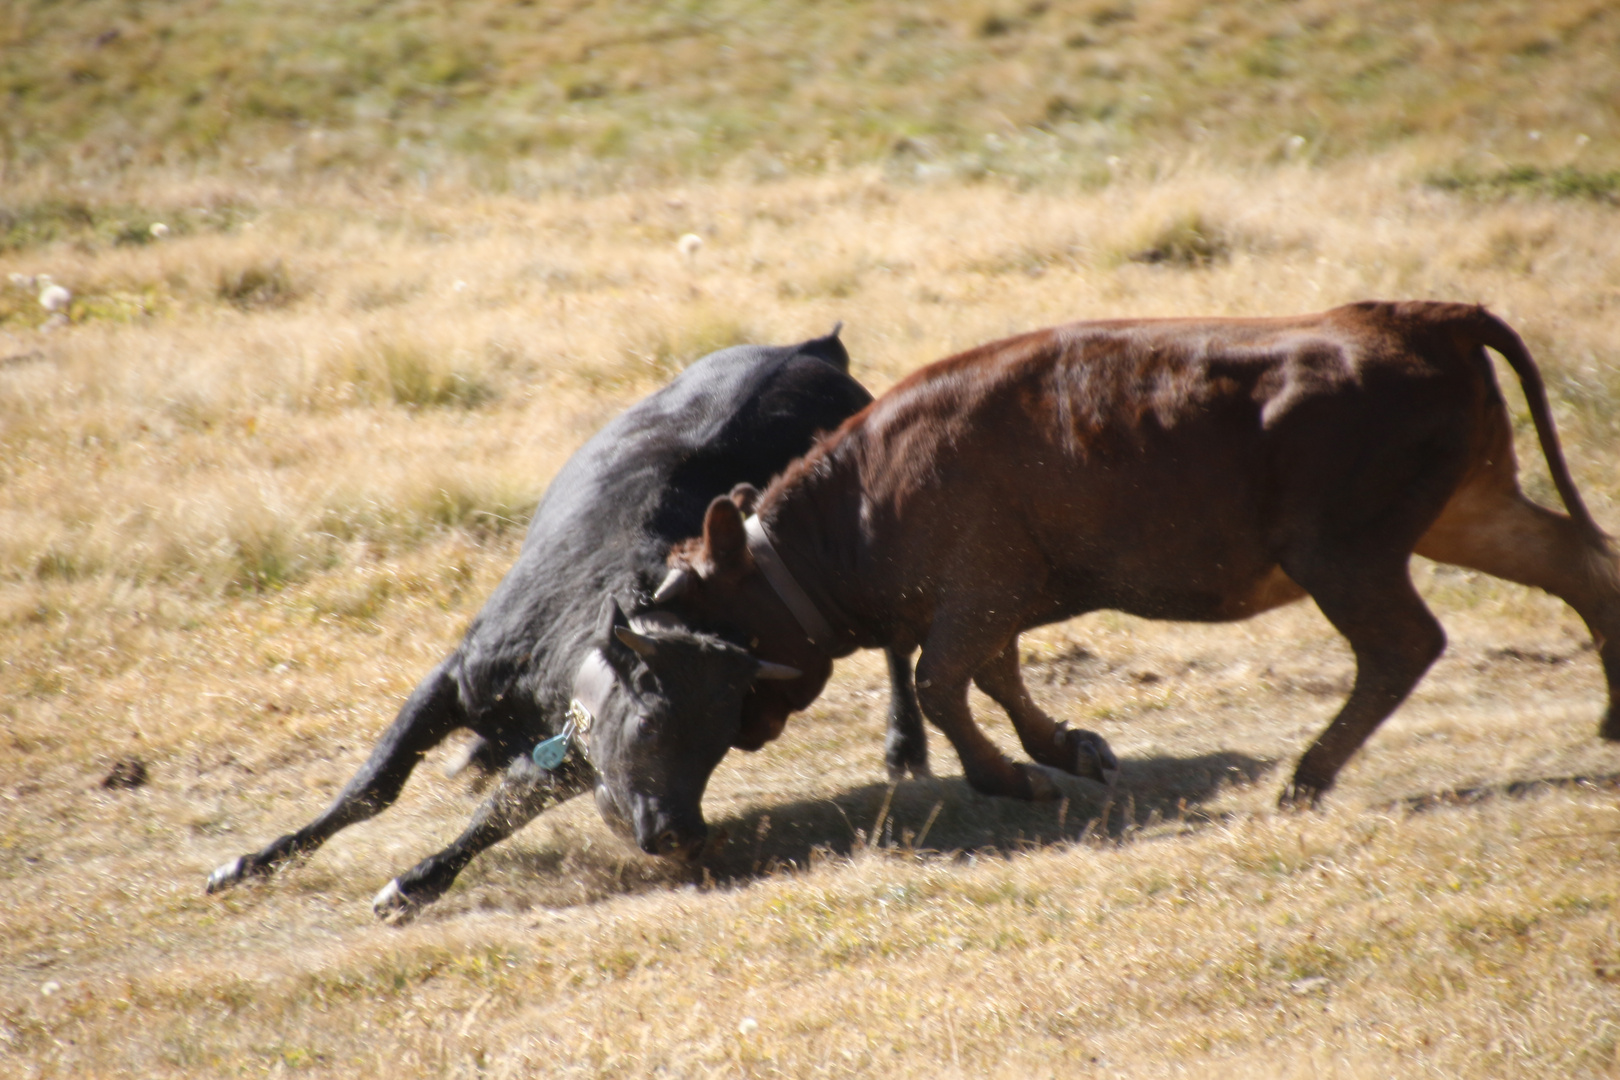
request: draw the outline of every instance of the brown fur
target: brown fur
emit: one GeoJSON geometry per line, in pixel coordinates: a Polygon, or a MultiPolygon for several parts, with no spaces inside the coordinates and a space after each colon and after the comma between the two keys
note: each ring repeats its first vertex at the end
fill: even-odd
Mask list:
{"type": "MultiPolygon", "coordinates": [[[[1620,739],[1613,689],[1620,680],[1620,564],[1570,481],[1535,365],[1514,331],[1479,307],[1434,303],[1360,303],[1313,315],[1270,319],[1181,319],[1074,323],[986,345],[918,370],[788,469],[761,497],[757,512],[787,565],[843,638],[836,655],[861,647],[921,645],[917,687],[925,713],[955,744],[970,784],[987,793],[1039,798],[1054,792],[1039,770],[1007,761],[974,724],[966,700],[971,679],[1010,712],[1026,751],[1042,764],[1093,776],[1107,754],[1095,736],[1066,730],[1035,708],[1019,678],[1016,643],[1020,631],[1105,607],[1161,620],[1238,620],[1309,594],[1354,648],[1358,677],[1345,707],[1301,759],[1285,799],[1315,800],[1444,649],[1444,634],[1407,576],[1412,552],[1545,589],[1570,603],[1595,633],[1612,695],[1602,735],[1620,739]],[[1527,502],[1517,485],[1511,426],[1485,347],[1500,351],[1519,377],[1566,516],[1527,502]]],[[[703,538],[676,548],[671,564],[696,570],[699,580],[679,604],[690,619],[728,624],[759,640],[758,655],[816,673],[791,688],[804,703],[820,691],[828,657],[813,648],[750,562],[736,505],[719,499],[710,507],[703,538]]]]}

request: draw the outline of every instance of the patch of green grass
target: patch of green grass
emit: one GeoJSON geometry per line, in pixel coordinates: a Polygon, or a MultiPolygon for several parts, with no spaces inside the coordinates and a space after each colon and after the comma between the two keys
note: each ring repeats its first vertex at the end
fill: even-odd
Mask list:
{"type": "Polygon", "coordinates": [[[322,5],[213,4],[183,0],[128,17],[123,0],[16,0],[0,29],[0,167],[55,170],[205,163],[292,174],[376,169],[397,181],[467,169],[492,181],[576,185],[584,172],[602,182],[674,173],[711,176],[753,153],[801,165],[881,161],[900,137],[928,134],[945,161],[981,152],[987,138],[1050,130],[1078,172],[1109,152],[1187,143],[1242,159],[1308,127],[1321,154],[1340,156],[1423,136],[1493,137],[1504,116],[1539,115],[1548,134],[1611,131],[1620,69],[1605,60],[1620,49],[1620,21],[1583,0],[1548,0],[1533,7],[1498,0],[1464,0],[1423,11],[1389,0],[1345,0],[1330,12],[1302,12],[1287,4],[1214,6],[1183,0],[1136,4],[986,4],[981,0],[949,0],[920,11],[904,0],[828,5],[732,0],[713,8],[661,0],[612,0],[567,8],[494,0],[464,0],[449,7],[404,0],[338,0],[322,5]]]}
{"type": "Polygon", "coordinates": [[[213,207],[158,207],[123,204],[104,204],[73,198],[50,197],[9,201],[0,194],[0,254],[62,243],[72,244],[87,251],[114,246],[144,245],[166,238],[176,238],[191,234],[231,231],[250,215],[247,208],[230,204],[213,207]]]}
{"type": "Polygon", "coordinates": [[[1130,261],[1188,269],[1205,268],[1227,260],[1230,256],[1234,245],[1228,229],[1199,212],[1188,212],[1170,220],[1154,233],[1145,247],[1128,254],[1130,261]]]}
{"type": "Polygon", "coordinates": [[[267,262],[255,262],[220,274],[216,290],[217,298],[245,312],[285,308],[296,302],[306,290],[286,269],[280,259],[267,262]]]}
{"type": "Polygon", "coordinates": [[[1516,165],[1492,172],[1482,173],[1464,169],[1432,175],[1426,181],[1427,185],[1436,189],[1484,199],[1498,199],[1520,196],[1544,198],[1589,200],[1620,206],[1620,170],[1592,172],[1573,166],[1545,169],[1532,165],[1516,165]]]}

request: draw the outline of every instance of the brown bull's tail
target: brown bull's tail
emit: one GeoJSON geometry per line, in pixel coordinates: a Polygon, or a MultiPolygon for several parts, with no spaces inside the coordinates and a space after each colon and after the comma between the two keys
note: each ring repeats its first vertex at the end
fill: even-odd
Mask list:
{"type": "Polygon", "coordinates": [[[1570,475],[1553,422],[1543,380],[1537,366],[1519,335],[1501,319],[1480,307],[1472,324],[1480,342],[1500,354],[1513,370],[1519,379],[1552,480],[1571,519],[1596,542],[1606,550],[1609,546],[1609,538],[1591,516],[1570,475]]]}

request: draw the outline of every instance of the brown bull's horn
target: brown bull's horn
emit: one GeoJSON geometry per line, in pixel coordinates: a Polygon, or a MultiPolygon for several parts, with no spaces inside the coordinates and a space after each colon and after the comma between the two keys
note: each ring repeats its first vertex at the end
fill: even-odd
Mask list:
{"type": "Polygon", "coordinates": [[[644,658],[649,658],[655,655],[658,647],[654,639],[629,628],[630,627],[614,627],[613,633],[618,640],[644,658]]]}
{"type": "Polygon", "coordinates": [[[803,675],[801,670],[787,665],[766,661],[759,661],[755,676],[755,680],[791,680],[799,678],[803,675]]]}
{"type": "Polygon", "coordinates": [[[684,569],[671,569],[651,598],[652,604],[660,604],[676,598],[684,594],[688,589],[691,579],[690,572],[684,569]]]}

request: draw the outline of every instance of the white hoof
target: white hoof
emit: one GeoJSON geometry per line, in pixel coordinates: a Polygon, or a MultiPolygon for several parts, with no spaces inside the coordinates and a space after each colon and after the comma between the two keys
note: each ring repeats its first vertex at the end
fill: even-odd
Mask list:
{"type": "Polygon", "coordinates": [[[208,876],[205,893],[212,894],[240,882],[244,876],[245,862],[245,856],[240,856],[218,867],[208,876]]]}
{"type": "Polygon", "coordinates": [[[377,893],[372,902],[374,914],[380,919],[391,922],[398,922],[409,918],[416,906],[403,892],[397,879],[392,880],[377,893]]]}

